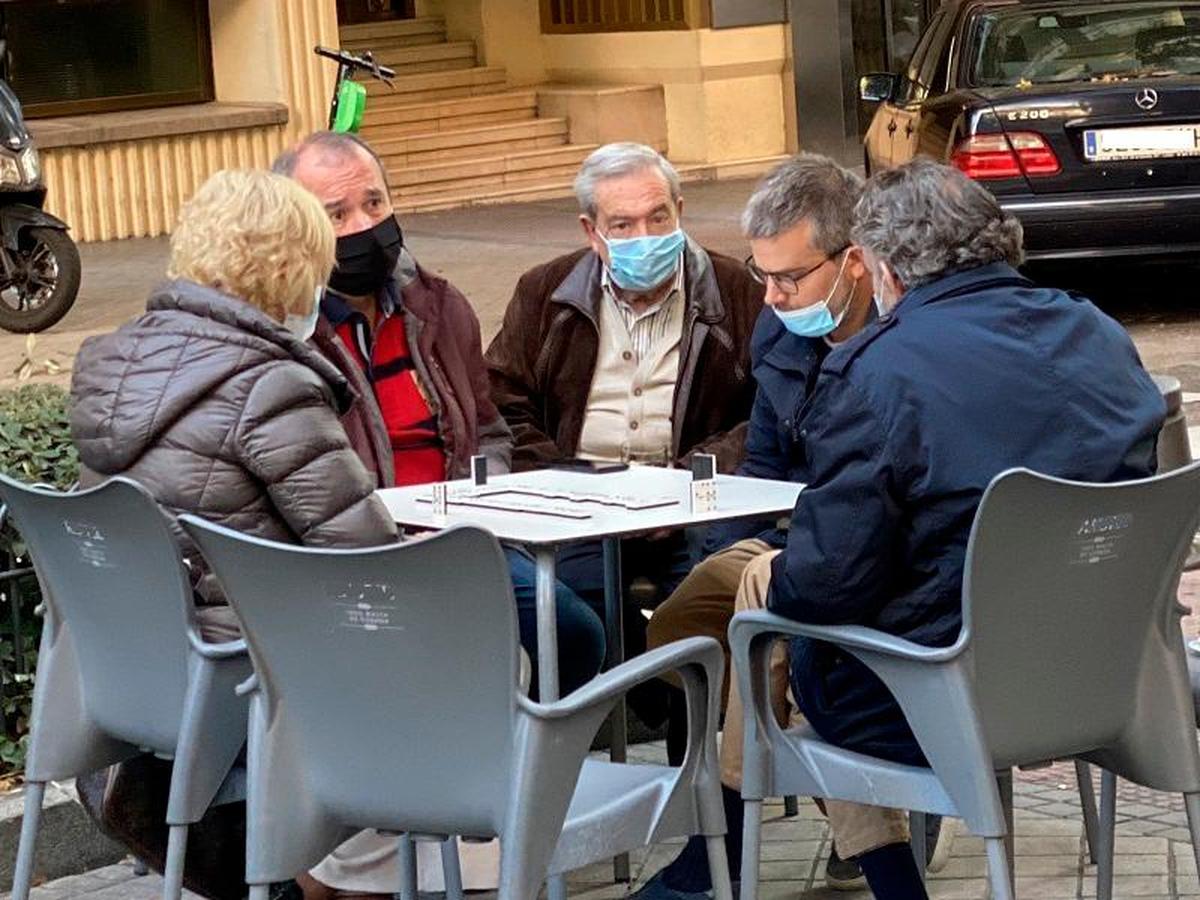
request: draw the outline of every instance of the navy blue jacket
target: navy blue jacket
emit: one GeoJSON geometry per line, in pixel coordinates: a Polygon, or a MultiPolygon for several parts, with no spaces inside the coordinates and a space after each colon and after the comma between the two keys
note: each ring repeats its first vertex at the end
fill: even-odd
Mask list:
{"type": "MultiPolygon", "coordinates": [[[[803,482],[808,480],[802,446],[795,438],[795,420],[816,381],[820,365],[830,349],[825,339],[800,337],[788,332],[771,308],[764,308],[755,325],[751,340],[752,373],[756,383],[756,392],[745,443],[745,456],[736,470],[736,475],[803,482]]],[[[774,520],[739,520],[711,527],[705,540],[704,557],[741,540],[756,537],[778,549],[786,544],[786,532],[778,528],[774,520]]]]}
{"type": "MultiPolygon", "coordinates": [[[[948,645],[957,638],[961,622],[960,594],[968,535],[981,495],[995,474],[1016,466],[1071,479],[1103,483],[1153,474],[1156,440],[1165,415],[1165,404],[1123,328],[1088,302],[1054,289],[1037,287],[1005,264],[993,264],[951,275],[908,292],[894,311],[827,354],[811,396],[794,427],[808,464],[808,484],[793,513],[786,549],[773,561],[769,609],[796,620],[827,624],[861,623],[928,645],[948,645]]],[[[857,732],[872,732],[871,717],[895,709],[881,684],[854,660],[839,657],[828,644],[793,647],[793,685],[802,708],[826,739],[852,746],[857,732]],[[840,733],[830,734],[821,726],[833,721],[840,733]],[[871,710],[865,719],[855,716],[855,709],[871,710]]]]}

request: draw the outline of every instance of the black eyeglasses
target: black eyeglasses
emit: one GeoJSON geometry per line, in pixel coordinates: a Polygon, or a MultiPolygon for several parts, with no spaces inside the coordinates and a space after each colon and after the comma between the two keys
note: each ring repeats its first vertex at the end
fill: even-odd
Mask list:
{"type": "Polygon", "coordinates": [[[847,244],[832,253],[825,256],[821,262],[802,272],[765,272],[754,263],[752,255],[747,257],[744,263],[751,277],[760,284],[767,285],[769,280],[773,280],[778,288],[785,294],[793,295],[798,293],[802,282],[820,268],[846,251],[851,245],[847,244]]]}

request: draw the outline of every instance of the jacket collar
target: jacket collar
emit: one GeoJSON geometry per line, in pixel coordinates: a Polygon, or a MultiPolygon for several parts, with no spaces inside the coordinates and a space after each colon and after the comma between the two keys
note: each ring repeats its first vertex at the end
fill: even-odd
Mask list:
{"type": "MultiPolygon", "coordinates": [[[[711,324],[723,320],[725,309],[711,260],[707,252],[689,236],[684,251],[684,290],[687,315],[693,315],[701,321],[711,324]]],[[[551,295],[551,302],[572,306],[594,322],[598,322],[600,304],[602,297],[602,261],[595,252],[589,250],[583,254],[572,269],[551,295]]]]}
{"type": "Polygon", "coordinates": [[[959,295],[983,290],[996,285],[1019,285],[1032,287],[1033,283],[1020,274],[1016,269],[1006,263],[997,262],[951,273],[935,281],[922,285],[907,292],[893,310],[892,314],[902,314],[907,311],[959,295]]]}
{"type": "Polygon", "coordinates": [[[252,334],[262,340],[276,346],[292,358],[313,370],[331,387],[339,413],[347,410],[353,402],[354,392],[344,376],[312,346],[299,340],[281,324],[272,319],[252,304],[214,289],[183,279],[178,279],[161,284],[151,295],[146,305],[147,311],[166,310],[177,310],[208,319],[234,329],[252,334]]]}

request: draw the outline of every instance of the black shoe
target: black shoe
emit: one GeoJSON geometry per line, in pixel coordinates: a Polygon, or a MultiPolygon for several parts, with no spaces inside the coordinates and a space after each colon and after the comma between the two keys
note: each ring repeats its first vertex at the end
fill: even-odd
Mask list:
{"type": "MultiPolygon", "coordinates": [[[[949,857],[952,840],[952,828],[942,828],[942,816],[926,815],[925,820],[926,841],[925,846],[926,872],[938,872],[944,868],[949,857]]],[[[866,887],[866,880],[856,860],[842,860],[832,846],[826,868],[826,885],[832,889],[845,891],[858,890],[866,887]]]]}
{"type": "MultiPolygon", "coordinates": [[[[671,888],[665,884],[663,869],[653,876],[640,888],[629,896],[628,900],[713,900],[715,894],[712,889],[697,891],[683,891],[671,888]]],[[[733,900],[738,900],[740,893],[740,881],[734,879],[731,883],[733,900]]]]}
{"type": "Polygon", "coordinates": [[[829,856],[827,860],[825,880],[828,887],[838,891],[852,891],[865,889],[867,885],[866,879],[858,863],[852,859],[846,860],[839,857],[835,848],[831,845],[829,856]]]}

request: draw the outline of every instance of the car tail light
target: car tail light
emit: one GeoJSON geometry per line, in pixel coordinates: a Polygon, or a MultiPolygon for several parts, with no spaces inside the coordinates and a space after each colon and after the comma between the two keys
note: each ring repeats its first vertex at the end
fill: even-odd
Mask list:
{"type": "Polygon", "coordinates": [[[1052,148],[1043,136],[1030,132],[1017,132],[1009,134],[985,134],[968,137],[957,146],[951,157],[951,163],[973,179],[981,180],[1055,175],[1061,171],[1061,165],[1052,148]]]}

